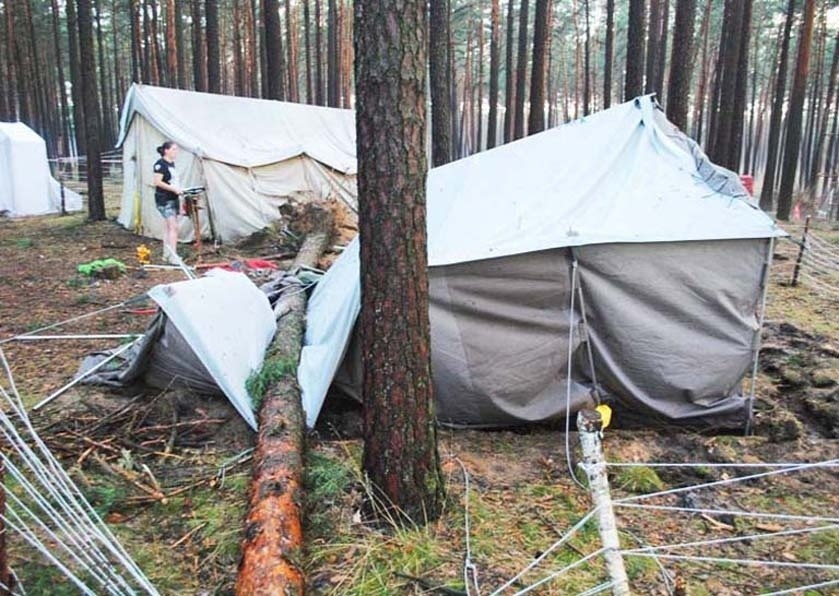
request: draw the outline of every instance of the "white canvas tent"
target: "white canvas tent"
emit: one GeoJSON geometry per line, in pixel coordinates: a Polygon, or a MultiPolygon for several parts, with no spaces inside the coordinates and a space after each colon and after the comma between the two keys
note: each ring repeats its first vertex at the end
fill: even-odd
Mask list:
{"type": "MultiPolygon", "coordinates": [[[[438,419],[451,424],[490,426],[549,420],[590,401],[592,392],[644,415],[683,422],[741,425],[748,411],[749,399],[740,388],[743,377],[751,371],[759,343],[761,299],[764,295],[772,241],[785,233],[748,198],[736,175],[710,163],[697,145],[668,123],[651,97],[642,97],[584,119],[431,170],[428,177],[428,237],[432,363],[438,419]]],[[[352,243],[319,283],[309,303],[305,343],[298,372],[308,424],[313,426],[332,382],[358,397],[360,380],[354,327],[360,306],[358,240],[352,243]]]]}
{"type": "MultiPolygon", "coordinates": [[[[60,185],[52,178],[47,157],[45,141],[33,130],[21,122],[0,122],[0,212],[13,217],[48,214],[61,212],[62,197],[60,185]]],[[[69,212],[82,210],[82,198],[70,189],[64,188],[64,209],[69,212]]]]}
{"type": "MultiPolygon", "coordinates": [[[[137,233],[162,238],[163,222],[154,205],[153,164],[159,157],[154,149],[167,139],[182,147],[176,165],[182,187],[205,186],[207,207],[202,218],[202,235],[222,241],[232,241],[261,229],[279,218],[278,207],[290,200],[339,199],[355,210],[356,192],[355,132],[354,113],[349,110],[179,90],[134,84],[127,94],[122,113],[118,145],[123,151],[124,183],[119,222],[137,233]]],[[[180,232],[180,241],[191,241],[194,234],[190,221],[183,219],[180,232]]]]}

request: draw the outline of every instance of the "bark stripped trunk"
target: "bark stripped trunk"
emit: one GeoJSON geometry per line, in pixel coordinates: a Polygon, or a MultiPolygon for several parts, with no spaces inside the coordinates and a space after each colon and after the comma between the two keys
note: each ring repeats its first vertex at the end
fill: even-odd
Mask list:
{"type": "MultiPolygon", "coordinates": [[[[304,594],[305,579],[299,563],[303,540],[301,511],[305,418],[302,407],[300,388],[292,371],[267,387],[259,412],[259,427],[254,454],[253,476],[245,525],[245,535],[235,594],[242,596],[258,594],[304,594]]],[[[278,322],[277,332],[268,353],[272,361],[290,363],[290,370],[296,370],[302,344],[305,326],[306,293],[298,293],[281,300],[284,313],[278,322]]],[[[324,209],[317,209],[319,226],[305,240],[292,266],[292,270],[315,266],[329,243],[332,227],[332,213],[324,209]]]]}
{"type": "Polygon", "coordinates": [[[779,159],[779,151],[783,108],[786,91],[786,85],[790,39],[795,10],[795,0],[789,0],[784,28],[780,57],[775,82],[775,88],[770,118],[768,145],[760,198],[760,207],[768,211],[772,209],[774,201],[776,170],[779,159]]]}
{"type": "Polygon", "coordinates": [[[626,65],[624,92],[625,101],[631,100],[643,92],[644,44],[644,35],[646,11],[645,0],[629,0],[628,30],[627,34],[626,65]]]}
{"type": "Polygon", "coordinates": [[[431,120],[432,124],[431,137],[432,161],[433,166],[443,165],[451,161],[452,133],[450,108],[451,108],[448,71],[449,67],[448,43],[449,15],[448,0],[429,0],[429,63],[431,102],[431,120]]]}
{"type": "Polygon", "coordinates": [[[675,28],[671,51],[671,65],[666,104],[666,113],[669,120],[683,131],[687,131],[688,100],[692,75],[693,59],[693,36],[696,0],[677,0],[675,28]]]}
{"type": "Polygon", "coordinates": [[[362,305],[359,322],[363,370],[364,436],[363,468],[384,508],[396,508],[417,523],[437,518],[444,493],[436,444],[430,362],[425,193],[427,167],[425,147],[426,129],[426,4],[424,0],[356,0],[355,15],[359,213],[362,305]]]}
{"type": "Polygon", "coordinates": [[[805,0],[803,20],[799,40],[796,67],[790,101],[786,140],[783,161],[783,171],[779,192],[777,218],[783,220],[789,220],[798,165],[804,104],[806,93],[806,89],[815,10],[815,0],[805,0]]]}

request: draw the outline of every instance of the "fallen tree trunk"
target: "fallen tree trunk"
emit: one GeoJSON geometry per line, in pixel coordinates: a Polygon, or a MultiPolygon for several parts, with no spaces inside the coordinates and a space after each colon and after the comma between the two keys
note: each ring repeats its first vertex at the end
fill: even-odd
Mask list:
{"type": "MultiPolygon", "coordinates": [[[[305,581],[300,563],[303,540],[301,513],[302,503],[302,477],[305,421],[296,374],[305,326],[306,292],[296,292],[284,299],[283,304],[275,307],[275,312],[284,313],[278,322],[277,333],[268,351],[261,374],[267,382],[259,413],[259,427],[254,455],[253,477],[236,589],[237,596],[303,594],[305,581]]],[[[331,212],[320,209],[314,230],[308,234],[293,264],[293,269],[305,266],[314,267],[330,240],[333,221],[331,212]]]]}

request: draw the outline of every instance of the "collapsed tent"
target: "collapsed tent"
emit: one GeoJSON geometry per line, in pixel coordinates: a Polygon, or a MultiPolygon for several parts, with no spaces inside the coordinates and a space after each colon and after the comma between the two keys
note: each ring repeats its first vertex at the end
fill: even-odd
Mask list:
{"type": "MultiPolygon", "coordinates": [[[[142,381],[149,386],[161,389],[184,387],[201,394],[224,394],[252,429],[258,426],[246,385],[248,378],[261,368],[265,352],[276,331],[276,323],[268,298],[243,274],[213,268],[204,278],[156,286],[147,295],[159,305],[160,310],[140,341],[111,365],[87,376],[86,382],[123,386],[142,381]]],[[[91,355],[82,363],[80,375],[84,375],[114,352],[91,355]]]]}
{"type": "MultiPolygon", "coordinates": [[[[162,238],[163,220],[154,206],[153,165],[159,158],[155,148],[169,139],[181,146],[176,166],[182,188],[205,186],[207,209],[202,211],[201,234],[219,241],[232,241],[264,228],[281,217],[278,208],[290,200],[304,201],[336,198],[354,210],[356,206],[355,114],[349,110],[240,97],[186,91],[135,84],[129,90],[122,110],[120,134],[117,145],[123,150],[124,184],[118,223],[141,234],[162,238]]],[[[180,241],[193,241],[193,225],[184,218],[180,230],[180,241]]]]}
{"type": "MultiPolygon", "coordinates": [[[[761,301],[766,287],[772,239],[785,234],[753,203],[734,174],[711,164],[695,143],[669,123],[651,97],[641,97],[592,116],[431,170],[427,179],[428,240],[432,366],[439,421],[459,425],[496,426],[556,419],[592,400],[593,393],[643,416],[687,423],[742,425],[749,408],[740,386],[755,359],[759,340],[761,301]]],[[[321,280],[308,304],[306,337],[298,372],[308,424],[313,426],[332,382],[349,394],[360,396],[360,359],[353,336],[360,305],[358,243],[356,239],[321,280]]]]}
{"type": "Polygon", "coordinates": [[[82,210],[82,197],[68,188],[62,188],[51,175],[48,161],[45,141],[33,130],[21,122],[0,122],[0,212],[13,217],[58,213],[62,212],[62,202],[67,213],[82,210]]]}

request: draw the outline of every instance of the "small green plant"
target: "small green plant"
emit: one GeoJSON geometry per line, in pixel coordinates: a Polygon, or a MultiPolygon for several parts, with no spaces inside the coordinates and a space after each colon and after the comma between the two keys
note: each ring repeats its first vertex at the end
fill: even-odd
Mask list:
{"type": "Polygon", "coordinates": [[[31,238],[27,237],[23,237],[16,240],[16,247],[22,249],[26,249],[30,248],[34,246],[34,242],[31,238]]]}
{"type": "Polygon", "coordinates": [[[127,494],[125,487],[119,485],[115,486],[111,485],[94,485],[88,491],[87,496],[96,511],[99,515],[104,516],[111,512],[116,505],[122,502],[126,498],[127,494]]]}
{"type": "Polygon", "coordinates": [[[127,269],[126,265],[120,261],[112,258],[108,258],[106,259],[96,260],[78,265],[77,269],[80,274],[90,278],[107,269],[117,269],[123,274],[127,269]]]}
{"type": "Polygon", "coordinates": [[[251,374],[246,383],[246,388],[254,404],[254,408],[258,408],[262,401],[269,386],[274,383],[277,382],[287,375],[296,373],[296,363],[287,360],[279,359],[273,359],[269,356],[265,361],[261,369],[257,372],[251,374]]]}

